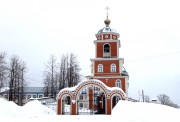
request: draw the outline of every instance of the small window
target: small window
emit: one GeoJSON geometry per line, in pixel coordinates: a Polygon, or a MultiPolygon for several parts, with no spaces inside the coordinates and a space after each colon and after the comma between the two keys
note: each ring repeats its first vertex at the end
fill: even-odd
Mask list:
{"type": "Polygon", "coordinates": [[[34,95],[33,94],[33,98],[36,98],[38,96],[34,95]]]}
{"type": "Polygon", "coordinates": [[[23,99],[26,99],[26,95],[23,95],[23,99]]]}
{"type": "Polygon", "coordinates": [[[27,99],[30,99],[31,97],[31,95],[29,95],[28,94],[27,99]]]}
{"type": "Polygon", "coordinates": [[[116,82],[116,87],[122,88],[121,87],[121,82],[122,81],[118,80],[116,82]]]}
{"type": "Polygon", "coordinates": [[[100,64],[98,66],[98,72],[103,72],[103,66],[104,65],[100,64]]]}
{"type": "Polygon", "coordinates": [[[116,72],[116,65],[115,64],[111,64],[111,72],[116,72]]]}
{"type": "Polygon", "coordinates": [[[43,95],[39,95],[39,98],[42,98],[43,95]]]}
{"type": "Polygon", "coordinates": [[[82,93],[79,97],[79,100],[83,100],[83,96],[82,93]]]}

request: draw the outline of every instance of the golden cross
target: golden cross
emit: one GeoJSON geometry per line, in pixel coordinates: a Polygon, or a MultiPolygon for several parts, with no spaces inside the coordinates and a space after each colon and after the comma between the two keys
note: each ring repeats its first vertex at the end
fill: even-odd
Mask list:
{"type": "Polygon", "coordinates": [[[109,7],[106,7],[107,13],[107,20],[108,18],[109,13],[108,13],[110,9],[109,7]]]}

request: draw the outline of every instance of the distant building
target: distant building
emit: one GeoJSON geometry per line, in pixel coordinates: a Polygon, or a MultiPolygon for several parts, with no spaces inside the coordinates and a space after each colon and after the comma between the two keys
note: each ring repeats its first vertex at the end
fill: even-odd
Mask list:
{"type": "MultiPolygon", "coordinates": [[[[45,94],[44,88],[42,87],[26,87],[24,88],[23,99],[23,104],[27,103],[30,99],[32,99],[46,97],[45,94]]],[[[7,89],[0,92],[0,96],[5,98],[8,99],[9,99],[9,90],[7,87],[7,89]]]]}
{"type": "Polygon", "coordinates": [[[139,102],[139,100],[134,99],[130,97],[129,99],[128,97],[128,101],[135,102],[139,102]]]}
{"type": "Polygon", "coordinates": [[[152,100],[151,98],[151,103],[158,103],[157,99],[153,98],[152,100]]]}

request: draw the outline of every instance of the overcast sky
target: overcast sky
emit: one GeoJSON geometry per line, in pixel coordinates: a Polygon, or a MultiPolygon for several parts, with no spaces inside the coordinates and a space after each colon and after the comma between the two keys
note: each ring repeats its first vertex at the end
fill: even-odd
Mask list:
{"type": "Polygon", "coordinates": [[[169,95],[172,101],[180,105],[180,63],[180,11],[180,3],[176,0],[96,0],[18,0],[0,0],[0,52],[6,52],[9,57],[14,54],[18,55],[23,60],[27,63],[28,71],[26,77],[31,86],[40,86],[43,78],[42,75],[45,68],[44,64],[48,61],[51,54],[54,54],[58,59],[62,54],[73,53],[77,55],[82,70],[81,73],[85,76],[90,74],[90,58],[95,58],[94,42],[96,33],[105,26],[103,21],[106,17],[106,13],[105,9],[108,5],[110,9],[109,13],[109,17],[111,21],[110,27],[115,29],[119,33],[122,47],[120,49],[120,57],[124,58],[125,62],[124,65],[130,76],[129,96],[139,100],[138,90],[144,90],[145,94],[150,96],[152,98],[156,98],[157,95],[163,93],[169,95]]]}

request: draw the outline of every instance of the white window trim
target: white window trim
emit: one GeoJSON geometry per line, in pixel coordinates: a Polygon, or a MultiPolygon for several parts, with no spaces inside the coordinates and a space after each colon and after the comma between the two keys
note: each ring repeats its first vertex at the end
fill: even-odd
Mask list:
{"type": "Polygon", "coordinates": [[[116,64],[111,64],[111,72],[116,72],[116,64]]]}
{"type": "Polygon", "coordinates": [[[98,72],[103,72],[103,65],[102,64],[98,64],[98,72]]]}
{"type": "Polygon", "coordinates": [[[117,81],[116,79],[115,86],[121,88],[122,88],[122,83],[120,79],[118,79],[117,81]],[[119,80],[119,84],[118,82],[119,80]]]}

